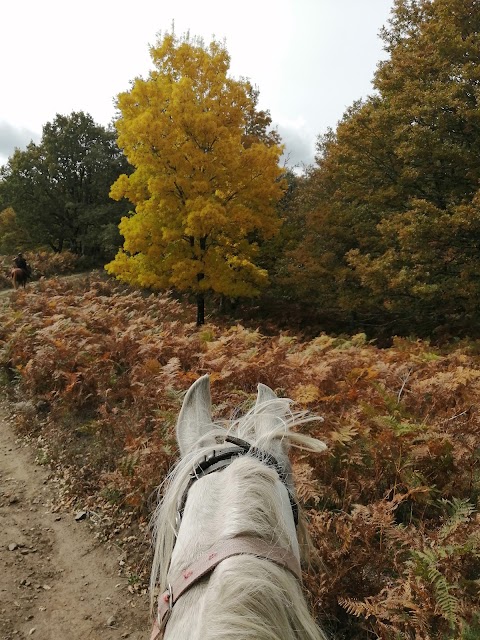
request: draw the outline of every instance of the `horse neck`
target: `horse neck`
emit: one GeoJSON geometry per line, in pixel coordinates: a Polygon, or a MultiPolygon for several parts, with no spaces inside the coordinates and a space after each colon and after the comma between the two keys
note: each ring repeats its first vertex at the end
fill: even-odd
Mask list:
{"type": "MultiPolygon", "coordinates": [[[[236,556],[222,562],[208,578],[195,585],[178,600],[166,629],[165,640],[209,640],[219,638],[227,640],[254,637],[260,640],[319,640],[323,637],[309,613],[298,581],[289,571],[269,561],[251,556],[236,556]]],[[[224,470],[205,476],[194,483],[190,489],[181,524],[171,556],[168,574],[161,589],[205,551],[220,541],[242,535],[258,537],[273,545],[289,549],[299,558],[299,550],[288,492],[275,471],[249,456],[234,461],[224,470]]],[[[169,553],[160,554],[157,548],[157,563],[166,567],[170,560],[169,553]]],[[[165,518],[159,526],[169,528],[168,515],[164,513],[165,518]]]]}
{"type": "Polygon", "coordinates": [[[171,565],[172,571],[181,569],[199,555],[217,542],[243,535],[257,537],[292,551],[299,558],[298,544],[287,490],[278,477],[277,473],[253,458],[245,457],[236,460],[224,470],[204,477],[191,487],[172,556],[171,565]]]}

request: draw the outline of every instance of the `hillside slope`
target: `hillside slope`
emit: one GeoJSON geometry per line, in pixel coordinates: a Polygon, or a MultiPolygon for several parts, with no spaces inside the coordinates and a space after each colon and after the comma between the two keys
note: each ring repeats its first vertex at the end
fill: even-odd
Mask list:
{"type": "Polygon", "coordinates": [[[324,421],[310,424],[310,432],[328,443],[328,451],[322,457],[292,452],[298,494],[303,505],[316,551],[303,576],[315,612],[336,639],[473,639],[480,635],[480,546],[478,505],[480,493],[480,391],[479,344],[464,342],[440,350],[418,340],[395,339],[391,349],[379,349],[361,334],[348,338],[336,338],[323,334],[304,342],[286,333],[268,336],[238,325],[223,328],[210,324],[199,329],[183,320],[193,316],[168,296],[144,296],[100,279],[67,281],[53,280],[38,283],[34,289],[13,293],[1,316],[0,355],[5,386],[17,402],[17,429],[36,436],[43,457],[61,481],[64,499],[100,515],[104,539],[114,541],[126,551],[132,590],[142,592],[150,566],[148,523],[153,494],[177,456],[174,429],[183,393],[199,375],[210,373],[215,416],[221,421],[245,410],[253,402],[259,381],[295,401],[295,407],[323,417],[324,421]]]}

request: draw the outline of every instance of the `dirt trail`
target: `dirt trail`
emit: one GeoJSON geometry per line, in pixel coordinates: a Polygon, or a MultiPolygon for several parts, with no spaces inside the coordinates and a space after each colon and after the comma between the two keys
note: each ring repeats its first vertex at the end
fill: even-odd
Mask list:
{"type": "Polygon", "coordinates": [[[94,640],[115,640],[123,638],[138,640],[149,639],[149,621],[147,597],[129,593],[127,579],[119,576],[119,562],[123,553],[114,547],[109,549],[95,538],[87,520],[76,522],[74,513],[56,513],[52,510],[55,503],[55,492],[46,469],[34,463],[34,451],[17,440],[11,426],[0,407],[0,639],[7,640],[26,638],[41,640],[85,639],[94,640]]]}

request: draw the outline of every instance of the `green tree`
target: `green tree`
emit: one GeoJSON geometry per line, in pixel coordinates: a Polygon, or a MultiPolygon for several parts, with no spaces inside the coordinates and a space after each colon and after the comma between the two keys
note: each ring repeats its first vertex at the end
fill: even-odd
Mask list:
{"type": "Polygon", "coordinates": [[[374,81],[376,94],[362,103],[356,103],[346,114],[336,131],[319,140],[317,166],[311,177],[311,188],[317,190],[318,198],[307,217],[309,231],[308,240],[295,257],[293,272],[301,279],[302,256],[314,261],[327,300],[335,296],[341,309],[367,322],[391,322],[394,331],[427,333],[442,325],[465,331],[474,326],[474,316],[480,300],[480,274],[476,268],[480,239],[479,230],[478,193],[480,174],[480,78],[477,61],[480,55],[480,15],[478,0],[396,0],[389,25],[381,34],[390,57],[379,65],[374,81]]]}
{"type": "Polygon", "coordinates": [[[91,116],[82,112],[74,113],[68,116],[57,115],[54,121],[43,126],[43,135],[39,144],[32,143],[23,151],[17,149],[0,172],[0,202],[5,207],[10,206],[14,209],[18,225],[26,230],[37,246],[47,245],[57,252],[67,249],[79,254],[102,254],[102,234],[109,225],[118,223],[122,215],[128,210],[126,202],[121,203],[113,202],[109,197],[110,185],[120,175],[129,171],[128,163],[116,144],[116,131],[95,124],[91,116]]]}
{"type": "Polygon", "coordinates": [[[23,251],[31,247],[33,243],[27,232],[18,225],[15,212],[11,207],[7,207],[2,211],[0,211],[0,254],[5,255],[12,254],[19,251],[23,251]]]}
{"type": "Polygon", "coordinates": [[[206,292],[235,297],[256,296],[268,281],[267,272],[256,264],[259,238],[272,237],[280,227],[275,207],[283,191],[279,161],[282,150],[276,133],[268,130],[271,120],[268,112],[257,110],[258,93],[248,81],[231,79],[228,75],[229,57],[225,47],[214,41],[207,46],[200,41],[167,34],[150,50],[155,68],[146,80],[136,79],[130,91],[119,95],[118,106],[121,116],[116,122],[120,145],[135,170],[129,177],[121,176],[113,186],[111,193],[114,198],[127,197],[135,206],[135,213],[122,219],[120,230],[125,239],[123,248],[107,267],[108,272],[129,283],[158,290],[172,288],[195,294],[197,301],[197,324],[204,322],[206,292]]]}

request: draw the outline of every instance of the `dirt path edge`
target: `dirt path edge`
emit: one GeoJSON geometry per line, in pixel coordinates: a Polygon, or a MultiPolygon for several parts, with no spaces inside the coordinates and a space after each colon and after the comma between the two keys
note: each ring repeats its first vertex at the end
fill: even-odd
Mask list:
{"type": "Polygon", "coordinates": [[[75,513],[55,513],[54,508],[56,497],[55,488],[46,469],[36,464],[34,449],[17,436],[9,422],[7,408],[0,406],[0,639],[7,640],[30,638],[41,640],[79,639],[108,640],[127,638],[138,640],[149,638],[149,618],[147,596],[129,593],[127,580],[121,576],[120,566],[122,550],[99,542],[87,520],[75,521],[75,513]]]}

